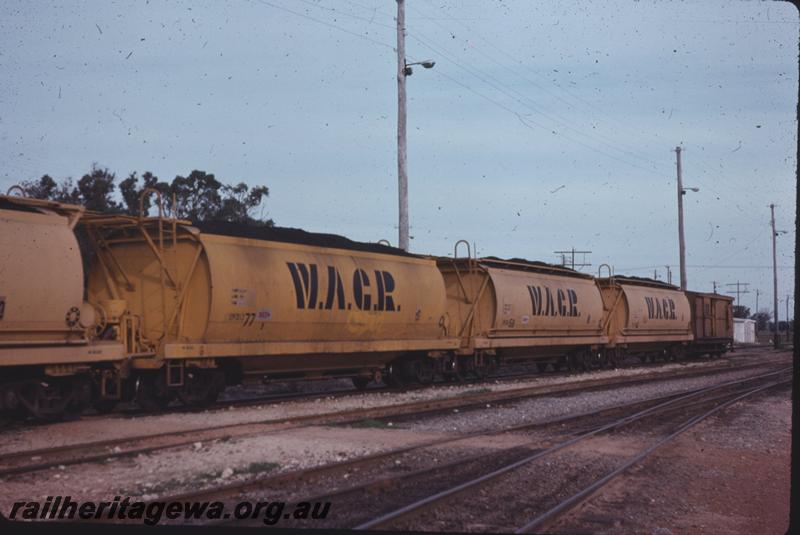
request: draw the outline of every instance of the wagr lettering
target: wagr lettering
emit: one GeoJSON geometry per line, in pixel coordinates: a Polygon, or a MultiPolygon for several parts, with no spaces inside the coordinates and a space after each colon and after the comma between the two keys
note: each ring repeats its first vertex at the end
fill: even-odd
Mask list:
{"type": "Polygon", "coordinates": [[[653,297],[645,297],[645,300],[648,312],[648,319],[664,319],[673,320],[677,319],[675,309],[675,303],[672,299],[668,298],[661,299],[653,297]]]}
{"type": "Polygon", "coordinates": [[[352,302],[346,302],[345,280],[336,267],[330,265],[321,270],[316,264],[310,264],[287,262],[295,291],[297,309],[342,310],[351,310],[353,305],[360,311],[400,311],[400,305],[396,304],[392,295],[395,289],[395,279],[388,271],[374,270],[369,273],[365,269],[357,268],[353,271],[351,292],[352,302]],[[321,288],[324,281],[324,292],[321,288]],[[325,299],[320,298],[324,293],[325,299]],[[325,274],[320,277],[320,272],[325,274]]]}
{"type": "Polygon", "coordinates": [[[528,285],[532,306],[532,315],[537,316],[566,317],[580,317],[580,312],[577,305],[578,303],[577,293],[572,289],[563,289],[559,288],[554,291],[549,286],[544,286],[528,285]]]}

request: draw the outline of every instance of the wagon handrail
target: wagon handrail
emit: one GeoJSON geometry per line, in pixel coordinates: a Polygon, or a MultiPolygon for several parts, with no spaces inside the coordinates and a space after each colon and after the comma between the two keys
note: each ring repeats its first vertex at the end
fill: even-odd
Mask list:
{"type": "Polygon", "coordinates": [[[159,218],[163,218],[163,205],[162,194],[158,189],[154,188],[145,188],[140,195],[139,200],[139,216],[141,220],[145,217],[144,208],[144,199],[151,193],[156,193],[158,200],[159,218]]]}
{"type": "Polygon", "coordinates": [[[602,278],[602,269],[604,265],[607,269],[608,273],[608,278],[613,278],[613,272],[612,267],[608,264],[605,264],[605,263],[598,266],[598,278],[602,278]]]}
{"type": "Polygon", "coordinates": [[[471,260],[472,256],[470,245],[468,241],[463,239],[461,239],[457,241],[456,242],[454,246],[454,259],[459,258],[458,255],[458,246],[462,243],[466,245],[468,254],[467,253],[467,258],[471,260]]]}

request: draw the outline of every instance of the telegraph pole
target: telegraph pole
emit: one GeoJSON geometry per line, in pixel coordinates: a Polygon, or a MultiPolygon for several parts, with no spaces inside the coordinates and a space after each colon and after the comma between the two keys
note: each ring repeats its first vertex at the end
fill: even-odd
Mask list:
{"type": "Polygon", "coordinates": [[[593,251],[576,251],[573,246],[570,250],[558,251],[554,251],[554,254],[560,255],[561,259],[562,265],[566,267],[568,262],[568,258],[570,258],[569,264],[571,269],[587,267],[591,266],[591,264],[586,262],[586,254],[591,254],[593,251]],[[581,263],[576,263],[575,254],[583,254],[581,263]]]}
{"type": "Polygon", "coordinates": [[[746,294],[750,291],[746,288],[750,283],[741,283],[738,281],[735,283],[727,284],[727,286],[736,287],[736,291],[729,291],[728,293],[732,294],[736,293],[736,302],[737,306],[740,306],[740,294],[746,294]],[[745,289],[741,289],[742,286],[745,289]]]}
{"type": "Polygon", "coordinates": [[[716,281],[712,281],[713,287],[713,293],[716,294],[717,292],[717,285],[716,281]]]}
{"type": "Polygon", "coordinates": [[[406,125],[407,120],[406,105],[406,72],[405,49],[405,0],[397,0],[397,62],[398,106],[397,141],[399,206],[399,248],[405,251],[409,250],[408,187],[407,168],[406,125]]]}
{"type": "Polygon", "coordinates": [[[760,291],[759,289],[756,289],[756,299],[755,314],[758,314],[758,303],[759,299],[760,291]]]}
{"type": "Polygon", "coordinates": [[[772,241],[773,251],[773,282],[774,290],[773,294],[774,306],[774,325],[775,329],[774,338],[774,348],[777,349],[781,346],[778,339],[778,291],[777,274],[776,251],[776,239],[777,233],[775,227],[774,204],[770,204],[771,214],[772,241]]]}
{"type": "Polygon", "coordinates": [[[397,0],[397,68],[398,102],[397,143],[398,171],[399,220],[399,247],[405,251],[409,250],[408,180],[407,173],[407,127],[406,78],[413,73],[412,66],[419,65],[426,69],[430,69],[434,67],[436,61],[430,60],[408,63],[405,54],[405,0],[397,0]]]}
{"type": "Polygon", "coordinates": [[[686,290],[687,286],[686,276],[685,253],[684,228],[683,215],[683,197],[684,193],[682,182],[681,153],[681,147],[677,146],[675,150],[676,154],[677,172],[677,185],[678,205],[679,227],[679,245],[680,267],[680,286],[681,290],[686,290]]]}

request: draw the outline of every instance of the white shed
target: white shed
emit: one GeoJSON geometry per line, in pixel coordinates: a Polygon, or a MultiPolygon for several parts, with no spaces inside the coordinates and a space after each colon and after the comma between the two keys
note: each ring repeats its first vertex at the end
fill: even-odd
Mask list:
{"type": "Polygon", "coordinates": [[[734,318],[734,342],[740,344],[752,344],[756,343],[756,321],[751,319],[734,318]]]}

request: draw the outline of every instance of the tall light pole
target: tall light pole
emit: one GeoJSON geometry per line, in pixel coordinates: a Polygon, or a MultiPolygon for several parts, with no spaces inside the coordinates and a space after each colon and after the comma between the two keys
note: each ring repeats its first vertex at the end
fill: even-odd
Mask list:
{"type": "Polygon", "coordinates": [[[789,302],[791,298],[791,296],[787,294],[786,299],[786,328],[787,342],[788,344],[789,336],[789,302]]]}
{"type": "MultiPolygon", "coordinates": [[[[678,197],[679,239],[680,275],[680,286],[681,290],[686,290],[687,286],[686,275],[685,252],[684,226],[683,217],[683,197],[687,190],[683,188],[682,179],[681,154],[681,147],[677,146],[675,150],[677,158],[677,193],[678,197]]],[[[690,190],[698,192],[700,188],[691,187],[690,190]]]]}
{"type": "Polygon", "coordinates": [[[775,227],[774,204],[770,204],[771,214],[772,243],[773,249],[773,276],[774,324],[775,328],[774,339],[774,348],[776,349],[780,348],[778,328],[778,293],[777,274],[776,251],[776,241],[777,233],[775,227]]]}
{"type": "Polygon", "coordinates": [[[406,126],[405,45],[405,0],[397,0],[397,55],[398,63],[397,67],[398,97],[397,147],[398,167],[399,209],[399,247],[405,251],[409,249],[408,189],[406,139],[406,126]]]}
{"type": "Polygon", "coordinates": [[[429,60],[410,64],[406,63],[405,46],[405,0],[397,0],[397,68],[398,102],[397,143],[398,171],[399,212],[399,247],[405,251],[409,250],[408,184],[407,169],[407,158],[406,129],[407,121],[406,98],[406,77],[412,74],[411,65],[420,65],[426,68],[432,68],[435,62],[429,60]]]}

